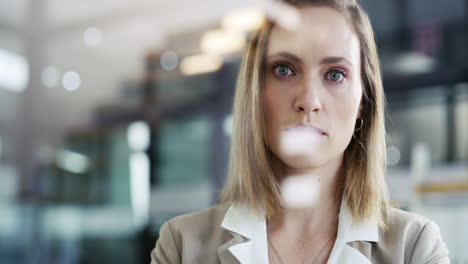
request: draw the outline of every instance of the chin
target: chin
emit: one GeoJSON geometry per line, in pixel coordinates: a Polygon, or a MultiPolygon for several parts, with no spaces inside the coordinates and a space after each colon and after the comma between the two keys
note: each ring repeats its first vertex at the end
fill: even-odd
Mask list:
{"type": "Polygon", "coordinates": [[[290,167],[296,170],[305,170],[319,167],[323,166],[326,162],[321,158],[317,158],[317,155],[298,155],[294,156],[290,156],[286,158],[282,159],[285,164],[290,167]]]}

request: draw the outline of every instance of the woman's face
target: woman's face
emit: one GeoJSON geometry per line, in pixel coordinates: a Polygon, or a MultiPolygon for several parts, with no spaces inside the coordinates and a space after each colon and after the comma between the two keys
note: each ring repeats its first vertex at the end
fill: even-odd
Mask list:
{"type": "Polygon", "coordinates": [[[359,113],[362,91],[360,67],[360,52],[359,41],[347,20],[340,12],[328,7],[305,6],[300,8],[301,24],[293,30],[286,30],[276,26],[272,30],[269,40],[266,62],[266,75],[263,93],[264,107],[266,122],[268,147],[284,164],[295,170],[305,170],[321,167],[333,162],[341,164],[344,151],[351,140],[359,113]]]}

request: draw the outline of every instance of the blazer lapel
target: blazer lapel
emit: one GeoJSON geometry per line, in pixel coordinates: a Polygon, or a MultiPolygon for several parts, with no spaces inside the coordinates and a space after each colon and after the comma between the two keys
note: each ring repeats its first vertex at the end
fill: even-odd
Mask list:
{"type": "Polygon", "coordinates": [[[266,223],[264,217],[258,215],[245,205],[231,205],[227,211],[220,227],[222,227],[230,232],[233,238],[218,248],[218,255],[221,263],[224,264],[238,263],[245,264],[251,264],[268,263],[268,255],[266,227],[266,223]]]}
{"type": "MultiPolygon", "coordinates": [[[[232,234],[232,239],[218,247],[217,250],[219,260],[221,264],[238,264],[239,262],[238,258],[235,257],[231,251],[230,252],[231,247],[234,248],[234,246],[242,245],[242,243],[247,242],[246,238],[238,234],[231,232],[229,233],[232,234]]],[[[238,254],[240,253],[235,253],[238,254]]]]}
{"type": "Polygon", "coordinates": [[[377,224],[371,221],[358,223],[354,223],[352,214],[347,204],[347,200],[343,197],[341,204],[339,216],[338,232],[336,241],[327,264],[357,264],[361,263],[366,264],[370,263],[371,245],[365,242],[379,242],[378,228],[377,224]],[[353,242],[359,242],[359,247],[353,242]]]}
{"type": "Polygon", "coordinates": [[[352,247],[346,244],[343,244],[339,250],[337,255],[332,258],[333,257],[330,257],[328,262],[326,263],[353,264],[371,264],[371,261],[359,251],[352,247]]]}

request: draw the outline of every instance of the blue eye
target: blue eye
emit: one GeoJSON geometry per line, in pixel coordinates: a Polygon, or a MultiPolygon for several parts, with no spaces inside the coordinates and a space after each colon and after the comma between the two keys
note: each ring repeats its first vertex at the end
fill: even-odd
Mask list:
{"type": "Polygon", "coordinates": [[[296,74],[294,72],[288,65],[284,64],[275,65],[273,69],[275,74],[280,77],[288,77],[296,74]]]}
{"type": "Polygon", "coordinates": [[[343,71],[337,70],[333,70],[328,72],[326,78],[331,81],[335,82],[339,82],[343,81],[343,80],[346,76],[346,75],[343,71]]]}

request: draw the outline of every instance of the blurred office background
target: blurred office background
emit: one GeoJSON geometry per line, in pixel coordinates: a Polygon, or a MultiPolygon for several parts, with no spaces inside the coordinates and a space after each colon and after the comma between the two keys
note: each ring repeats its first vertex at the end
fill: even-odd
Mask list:
{"type": "MultiPolygon", "coordinates": [[[[232,96],[245,38],[258,21],[258,8],[267,1],[241,0],[234,1],[222,0],[102,0],[98,1],[66,0],[0,0],[0,263],[30,264],[35,263],[149,263],[149,253],[155,242],[162,222],[176,215],[211,206],[224,182],[230,141],[232,96]]],[[[392,201],[396,207],[426,215],[439,223],[455,264],[468,263],[468,92],[468,0],[363,0],[362,4],[368,10],[376,32],[384,75],[384,83],[388,101],[388,181],[392,201]]]]}

